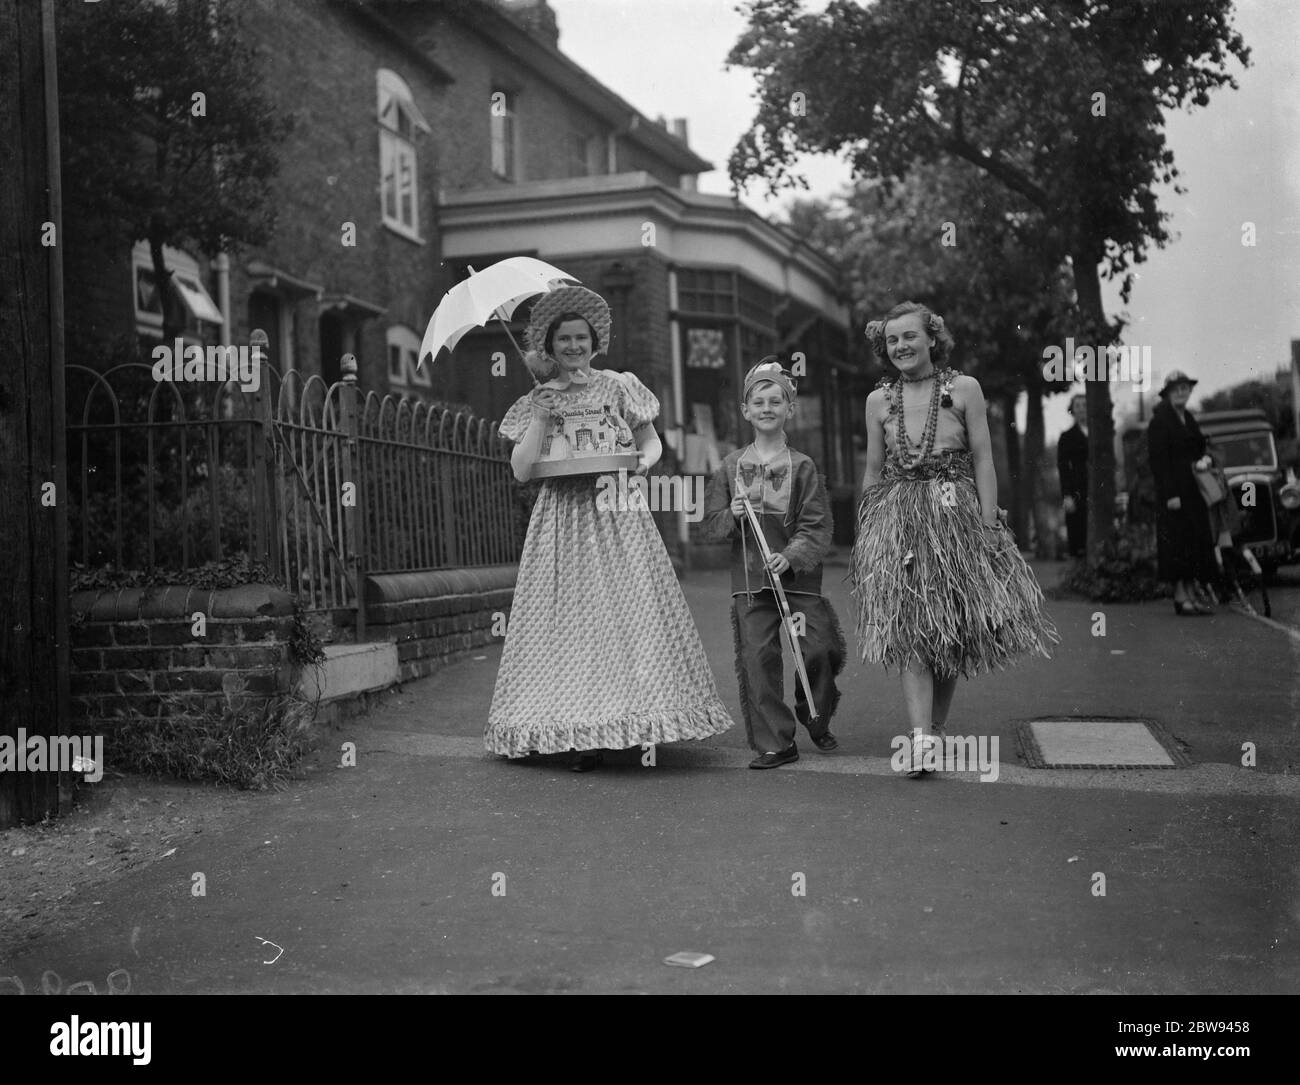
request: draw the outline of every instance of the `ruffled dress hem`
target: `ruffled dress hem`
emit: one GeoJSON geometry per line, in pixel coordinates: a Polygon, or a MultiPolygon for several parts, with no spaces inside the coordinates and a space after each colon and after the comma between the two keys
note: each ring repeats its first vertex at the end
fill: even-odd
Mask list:
{"type": "Polygon", "coordinates": [[[528,726],[490,723],[484,741],[487,752],[512,758],[525,756],[530,753],[549,754],[600,749],[619,749],[687,740],[698,740],[722,733],[732,726],[733,722],[719,698],[715,697],[696,708],[670,712],[659,711],[625,714],[609,721],[579,722],[541,719],[528,726]]]}

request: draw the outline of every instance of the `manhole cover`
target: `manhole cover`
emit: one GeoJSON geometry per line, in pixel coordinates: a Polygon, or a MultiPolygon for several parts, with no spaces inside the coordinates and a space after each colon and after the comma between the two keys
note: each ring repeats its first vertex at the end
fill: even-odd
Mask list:
{"type": "Polygon", "coordinates": [[[1028,765],[1035,768],[1078,769],[1135,769],[1188,767],[1192,762],[1178,747],[1177,743],[1154,721],[1143,719],[1106,718],[1051,718],[1020,723],[1016,730],[1028,765]]]}

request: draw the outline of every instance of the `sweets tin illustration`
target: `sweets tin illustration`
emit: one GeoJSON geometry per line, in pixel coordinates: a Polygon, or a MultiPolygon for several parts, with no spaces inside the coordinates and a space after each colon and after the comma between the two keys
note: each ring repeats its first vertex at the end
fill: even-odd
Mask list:
{"type": "Polygon", "coordinates": [[[639,462],[630,429],[617,413],[608,406],[571,408],[560,411],[543,443],[540,456],[532,471],[533,478],[580,474],[606,473],[621,469],[634,470],[639,462]]]}

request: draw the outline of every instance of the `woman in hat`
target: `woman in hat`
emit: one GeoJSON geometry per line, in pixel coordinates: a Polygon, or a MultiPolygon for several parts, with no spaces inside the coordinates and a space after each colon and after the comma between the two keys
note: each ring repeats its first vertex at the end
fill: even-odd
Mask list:
{"type": "MultiPolygon", "coordinates": [[[[598,475],[545,477],[531,517],[521,557],[512,610],[485,736],[487,750],[508,757],[575,751],[572,769],[586,772],[600,765],[603,750],[709,737],[733,726],[721,701],[697,631],[650,510],[641,501],[598,501],[598,475]]],[[[608,349],[611,322],[608,306],[600,296],[582,287],[565,287],[544,295],[534,304],[527,333],[530,369],[550,379],[516,401],[500,425],[501,434],[516,443],[511,458],[517,478],[525,482],[549,443],[563,439],[559,412],[590,408],[616,424],[615,448],[637,450],[642,475],[659,459],[663,448],[652,424],[659,411],[658,399],[633,375],[592,369],[593,356],[608,349]]]]}
{"type": "Polygon", "coordinates": [[[1196,381],[1177,369],[1166,377],[1147,430],[1148,453],[1157,499],[1157,552],[1159,580],[1174,583],[1174,611],[1181,616],[1212,614],[1213,606],[1206,588],[1217,576],[1209,513],[1194,476],[1196,462],[1205,462],[1207,444],[1193,415],[1185,408],[1196,381]]]}
{"type": "Polygon", "coordinates": [[[867,462],[850,571],[858,607],[857,635],[863,661],[899,668],[913,740],[910,757],[899,749],[895,763],[914,777],[939,765],[932,750],[941,744],[958,677],[1004,667],[1025,653],[1046,656],[1057,633],[1044,611],[1042,592],[1001,518],[984,397],[978,381],[945,366],[954,343],[941,318],[919,304],[907,301],[866,326],[867,335],[877,359],[896,368],[866,399],[867,462]]]}

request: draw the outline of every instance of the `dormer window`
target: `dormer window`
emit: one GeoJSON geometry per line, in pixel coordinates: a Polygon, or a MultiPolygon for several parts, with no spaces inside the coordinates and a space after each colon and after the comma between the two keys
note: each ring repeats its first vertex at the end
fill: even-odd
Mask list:
{"type": "Polygon", "coordinates": [[[428,133],[431,129],[416,107],[409,86],[395,73],[387,69],[380,69],[377,76],[378,94],[378,119],[380,127],[381,203],[384,224],[404,236],[420,241],[418,211],[418,176],[415,141],[419,132],[428,133]]]}

